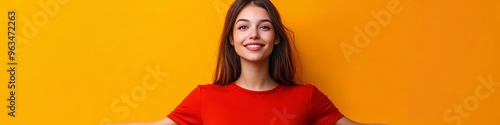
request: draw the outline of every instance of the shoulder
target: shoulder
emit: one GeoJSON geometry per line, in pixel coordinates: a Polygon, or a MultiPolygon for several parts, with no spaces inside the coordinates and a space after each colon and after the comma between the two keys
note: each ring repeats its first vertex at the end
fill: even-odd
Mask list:
{"type": "Polygon", "coordinates": [[[224,85],[224,86],[213,84],[201,84],[196,87],[196,90],[200,91],[202,93],[219,93],[229,91],[229,85],[224,85]]]}
{"type": "Polygon", "coordinates": [[[282,85],[284,86],[283,88],[295,91],[304,91],[311,92],[315,90],[317,90],[317,89],[314,85],[310,84],[299,84],[295,85],[282,85]]]}
{"type": "Polygon", "coordinates": [[[227,87],[228,85],[223,86],[214,84],[201,84],[197,86],[197,88],[205,90],[206,89],[219,89],[227,87]]]}
{"type": "Polygon", "coordinates": [[[314,85],[310,84],[305,84],[301,85],[293,85],[289,86],[289,85],[284,86],[285,90],[284,88],[285,91],[290,91],[287,93],[293,93],[293,95],[295,95],[299,94],[303,96],[307,96],[313,98],[321,97],[326,96],[323,92],[314,85]]]}
{"type": "Polygon", "coordinates": [[[316,93],[319,91],[314,85],[310,84],[299,84],[297,85],[283,85],[282,89],[280,91],[287,93],[287,95],[290,95],[304,97],[310,98],[316,93]]]}

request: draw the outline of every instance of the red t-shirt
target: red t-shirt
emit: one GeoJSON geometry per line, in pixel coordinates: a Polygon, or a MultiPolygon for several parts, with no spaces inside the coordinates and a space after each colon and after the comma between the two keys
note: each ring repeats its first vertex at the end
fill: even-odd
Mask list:
{"type": "Polygon", "coordinates": [[[281,84],[271,90],[263,91],[253,91],[242,88],[234,83],[225,86],[221,86],[213,84],[204,85],[200,85],[191,92],[174,111],[171,112],[167,117],[181,125],[332,125],[343,116],[325,94],[321,93],[314,85],[296,85],[290,86],[281,84]]]}

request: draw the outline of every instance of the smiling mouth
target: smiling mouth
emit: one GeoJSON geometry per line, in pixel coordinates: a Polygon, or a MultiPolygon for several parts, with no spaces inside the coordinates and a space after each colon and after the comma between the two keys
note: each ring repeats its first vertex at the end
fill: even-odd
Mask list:
{"type": "Polygon", "coordinates": [[[248,44],[250,45],[245,45],[245,47],[263,47],[265,45],[259,44],[248,44]]]}
{"type": "Polygon", "coordinates": [[[253,51],[257,51],[263,48],[265,46],[262,44],[248,44],[243,46],[249,50],[253,51]]]}

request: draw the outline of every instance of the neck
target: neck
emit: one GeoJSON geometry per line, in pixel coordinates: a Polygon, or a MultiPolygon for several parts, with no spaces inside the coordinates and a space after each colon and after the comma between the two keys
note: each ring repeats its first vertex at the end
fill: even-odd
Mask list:
{"type": "Polygon", "coordinates": [[[240,76],[235,82],[237,85],[241,87],[249,90],[258,91],[262,91],[269,90],[277,86],[278,85],[275,81],[271,79],[269,72],[269,59],[266,59],[262,61],[256,62],[251,62],[247,60],[240,58],[241,62],[241,72],[240,76]]]}

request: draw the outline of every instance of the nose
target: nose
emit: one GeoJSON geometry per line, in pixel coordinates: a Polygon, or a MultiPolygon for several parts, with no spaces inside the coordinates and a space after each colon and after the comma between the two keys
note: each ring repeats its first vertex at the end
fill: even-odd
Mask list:
{"type": "Polygon", "coordinates": [[[258,31],[258,29],[256,28],[251,28],[254,29],[250,31],[250,34],[249,39],[254,40],[256,40],[260,38],[258,31]]]}

